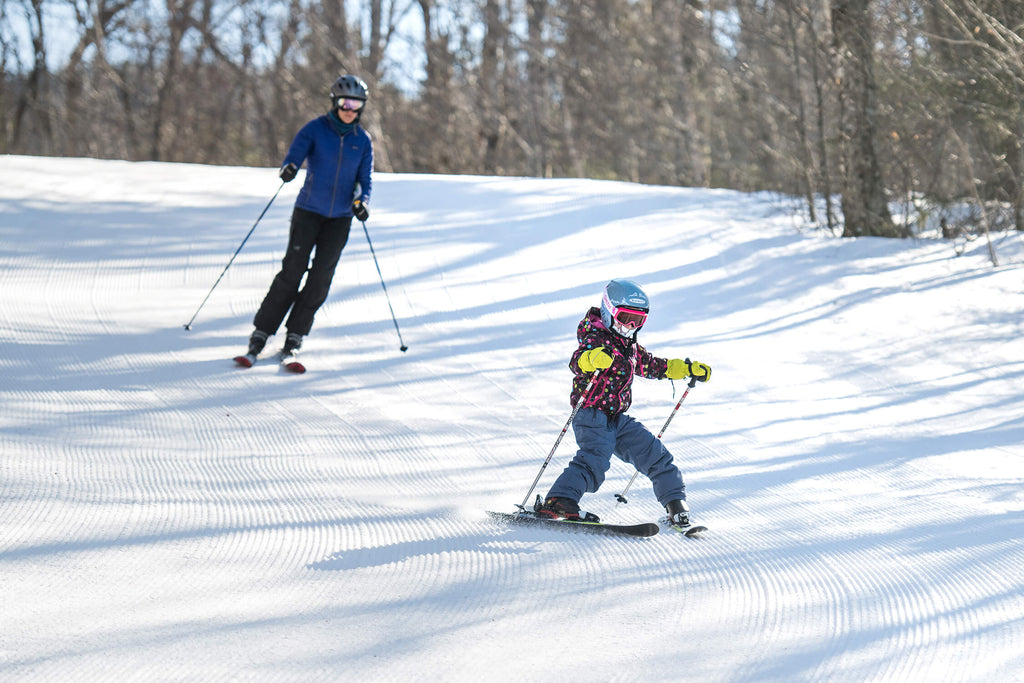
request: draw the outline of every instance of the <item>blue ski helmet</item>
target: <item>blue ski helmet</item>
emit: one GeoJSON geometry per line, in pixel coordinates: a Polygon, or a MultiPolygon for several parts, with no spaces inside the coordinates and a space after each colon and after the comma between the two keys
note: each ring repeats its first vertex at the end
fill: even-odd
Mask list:
{"type": "Polygon", "coordinates": [[[616,279],[611,281],[605,286],[601,306],[601,314],[602,320],[606,327],[625,337],[635,336],[636,332],[642,327],[650,308],[649,299],[640,286],[630,280],[616,279]],[[639,312],[643,315],[629,315],[630,312],[639,312]]]}

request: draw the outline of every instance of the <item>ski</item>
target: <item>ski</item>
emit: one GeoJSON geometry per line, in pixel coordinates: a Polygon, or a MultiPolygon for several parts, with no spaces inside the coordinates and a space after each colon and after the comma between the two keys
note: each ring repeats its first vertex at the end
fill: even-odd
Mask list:
{"type": "Polygon", "coordinates": [[[512,513],[505,513],[489,511],[486,513],[496,521],[514,525],[528,525],[543,526],[576,532],[637,537],[649,537],[658,533],[660,529],[656,523],[644,523],[632,525],[620,525],[591,521],[577,521],[539,517],[524,511],[512,513]]]}
{"type": "Polygon", "coordinates": [[[674,524],[666,517],[660,520],[661,523],[678,532],[687,537],[698,537],[703,533],[708,531],[707,527],[700,525],[686,525],[686,526],[674,524]]]}
{"type": "Polygon", "coordinates": [[[295,374],[301,374],[306,372],[306,368],[302,363],[298,361],[294,353],[282,351],[278,353],[278,359],[281,367],[284,371],[295,374]]]}
{"type": "Polygon", "coordinates": [[[237,366],[245,368],[250,368],[257,362],[257,355],[247,353],[242,355],[237,356],[233,359],[237,366]]]}
{"type": "MultiPolygon", "coordinates": [[[[306,372],[306,367],[299,361],[293,353],[286,354],[282,351],[274,355],[282,371],[294,374],[301,374],[306,372]]],[[[257,356],[252,354],[244,354],[233,358],[236,365],[243,368],[250,368],[257,363],[257,356]]]]}

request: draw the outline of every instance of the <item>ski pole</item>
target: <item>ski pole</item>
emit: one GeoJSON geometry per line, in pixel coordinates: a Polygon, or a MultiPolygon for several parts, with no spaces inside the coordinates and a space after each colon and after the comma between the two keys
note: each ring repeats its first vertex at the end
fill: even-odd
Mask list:
{"type": "Polygon", "coordinates": [[[184,326],[184,330],[190,330],[192,324],[218,284],[221,280],[257,226],[276,198],[286,182],[283,181],[263,210],[250,230],[228,262],[224,269],[190,320],[184,326]]]}
{"type": "Polygon", "coordinates": [[[366,221],[361,221],[369,246],[385,295],[387,302],[400,343],[400,351],[406,352],[408,347],[403,342],[396,316],[392,307],[384,279],[382,275],[366,225],[366,221]]]}
{"type": "Polygon", "coordinates": [[[576,415],[589,395],[597,380],[600,373],[599,371],[595,371],[572,410],[570,415],[565,425],[562,429],[527,493],[522,504],[517,506],[524,511],[527,503],[542,475],[552,458],[564,436],[576,415]]]}
{"type": "MultiPolygon", "coordinates": [[[[686,390],[682,395],[656,437],[660,440],[683,402],[686,398],[690,391],[695,385],[697,380],[692,376],[686,390]]],[[[625,496],[640,472],[635,470],[631,479],[621,493],[614,495],[619,503],[629,503],[625,496]]]]}

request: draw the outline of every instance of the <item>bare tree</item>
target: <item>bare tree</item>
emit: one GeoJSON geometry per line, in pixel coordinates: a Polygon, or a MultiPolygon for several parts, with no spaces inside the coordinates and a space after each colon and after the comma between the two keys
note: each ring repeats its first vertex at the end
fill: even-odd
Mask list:
{"type": "Polygon", "coordinates": [[[989,169],[983,178],[971,173],[972,183],[981,187],[979,199],[1003,199],[1012,203],[1016,230],[1024,230],[1024,5],[1018,0],[939,0],[933,9],[934,26],[940,32],[932,38],[946,47],[941,52],[949,69],[958,71],[961,97],[968,96],[970,109],[984,112],[983,120],[977,123],[985,128],[971,154],[979,160],[971,166],[989,169]],[[954,52],[958,60],[955,64],[949,59],[954,52]],[[988,154],[978,154],[978,146],[988,154]]]}
{"type": "Polygon", "coordinates": [[[845,221],[844,236],[899,236],[889,210],[876,145],[878,135],[876,89],[873,60],[872,24],[868,0],[832,0],[832,24],[837,56],[840,99],[840,129],[844,170],[842,205],[845,221]]]}
{"type": "Polygon", "coordinates": [[[478,113],[481,120],[481,134],[484,144],[482,172],[489,174],[499,173],[499,156],[503,135],[503,118],[501,113],[503,109],[504,84],[503,73],[505,67],[504,56],[508,49],[507,16],[503,16],[500,0],[484,0],[484,36],[481,52],[478,113]]]}
{"type": "Polygon", "coordinates": [[[16,98],[16,87],[17,81],[9,76],[22,70],[18,40],[10,29],[11,23],[11,12],[14,7],[13,3],[9,3],[4,0],[0,0],[0,110],[3,114],[0,118],[2,125],[0,129],[0,153],[7,153],[11,146],[15,121],[13,116],[7,115],[14,110],[10,105],[11,100],[16,98]]]}
{"type": "Polygon", "coordinates": [[[116,37],[124,25],[124,17],[131,8],[134,0],[87,0],[80,3],[71,1],[78,29],[78,40],[70,53],[67,64],[60,73],[65,95],[63,123],[64,141],[61,148],[63,154],[102,156],[104,152],[124,157],[129,150],[123,143],[123,119],[119,116],[117,90],[124,87],[117,72],[108,61],[108,42],[112,34],[116,37]],[[93,60],[86,62],[86,54],[91,48],[94,53],[93,60]]]}
{"type": "Polygon", "coordinates": [[[638,28],[644,38],[638,56],[643,65],[640,86],[631,96],[648,125],[640,125],[648,133],[636,142],[643,150],[643,168],[638,179],[650,182],[706,186],[710,184],[713,161],[708,128],[715,119],[713,112],[716,91],[709,70],[712,37],[700,3],[695,1],[652,0],[644,13],[636,18],[638,28]]]}
{"type": "Polygon", "coordinates": [[[26,136],[26,129],[31,129],[35,136],[35,142],[42,153],[51,153],[53,146],[53,126],[51,120],[52,113],[54,109],[50,94],[50,77],[47,67],[47,48],[48,44],[45,33],[46,13],[43,0],[24,0],[21,5],[30,35],[32,62],[22,91],[16,100],[12,117],[11,144],[17,148],[26,136]]]}
{"type": "Polygon", "coordinates": [[[67,154],[212,163],[277,164],[298,127],[326,106],[328,86],[340,72],[358,73],[370,84],[371,104],[362,121],[374,137],[378,170],[584,176],[658,183],[776,190],[802,196],[813,219],[823,199],[829,228],[838,224],[830,201],[838,185],[847,235],[907,235],[909,218],[896,227],[888,209],[890,197],[925,208],[927,201],[950,203],[968,199],[977,203],[992,230],[1010,222],[1024,230],[1024,4],[1017,0],[448,0],[165,0],[160,4],[123,0],[17,0],[0,0],[0,20],[16,14],[28,27],[26,42],[0,21],[0,150],[15,153],[67,154]],[[53,7],[72,10],[77,30],[66,64],[50,72],[51,36],[44,31],[53,7]],[[411,14],[422,20],[423,35],[402,35],[403,61],[391,51],[411,14]]]}

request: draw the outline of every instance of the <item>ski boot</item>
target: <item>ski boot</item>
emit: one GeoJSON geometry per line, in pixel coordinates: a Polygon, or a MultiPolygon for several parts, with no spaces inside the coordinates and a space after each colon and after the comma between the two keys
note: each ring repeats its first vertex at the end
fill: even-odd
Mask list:
{"type": "Polygon", "coordinates": [[[256,329],[250,337],[248,352],[250,355],[257,356],[262,352],[269,337],[269,334],[261,330],[256,329]]]}
{"type": "Polygon", "coordinates": [[[281,353],[282,357],[294,356],[301,347],[303,339],[301,334],[288,332],[281,353]]]}
{"type": "Polygon", "coordinates": [[[666,504],[665,508],[668,514],[667,522],[674,529],[687,537],[698,537],[708,530],[704,525],[694,525],[691,520],[689,514],[689,508],[685,500],[674,500],[666,504]]]}
{"type": "Polygon", "coordinates": [[[306,371],[305,365],[298,360],[297,353],[302,344],[302,336],[298,334],[289,332],[286,336],[286,340],[282,349],[279,353],[279,360],[283,369],[290,373],[301,374],[306,371]]]}
{"type": "Polygon", "coordinates": [[[534,505],[534,511],[537,517],[574,522],[601,522],[600,518],[595,514],[588,512],[582,512],[576,502],[570,499],[562,497],[550,497],[542,503],[539,494],[534,505]]]}
{"type": "Polygon", "coordinates": [[[674,526],[683,527],[689,527],[691,523],[689,516],[689,509],[685,500],[674,500],[666,504],[665,508],[668,514],[669,523],[674,526]]]}
{"type": "Polygon", "coordinates": [[[541,504],[538,495],[538,500],[535,506],[535,512],[538,517],[544,517],[552,519],[563,519],[571,521],[581,521],[579,503],[567,498],[557,497],[549,497],[541,504]]]}
{"type": "Polygon", "coordinates": [[[243,367],[251,367],[255,363],[258,356],[264,348],[269,336],[266,332],[257,329],[250,335],[248,350],[246,354],[239,356],[234,359],[237,364],[243,367]]]}

